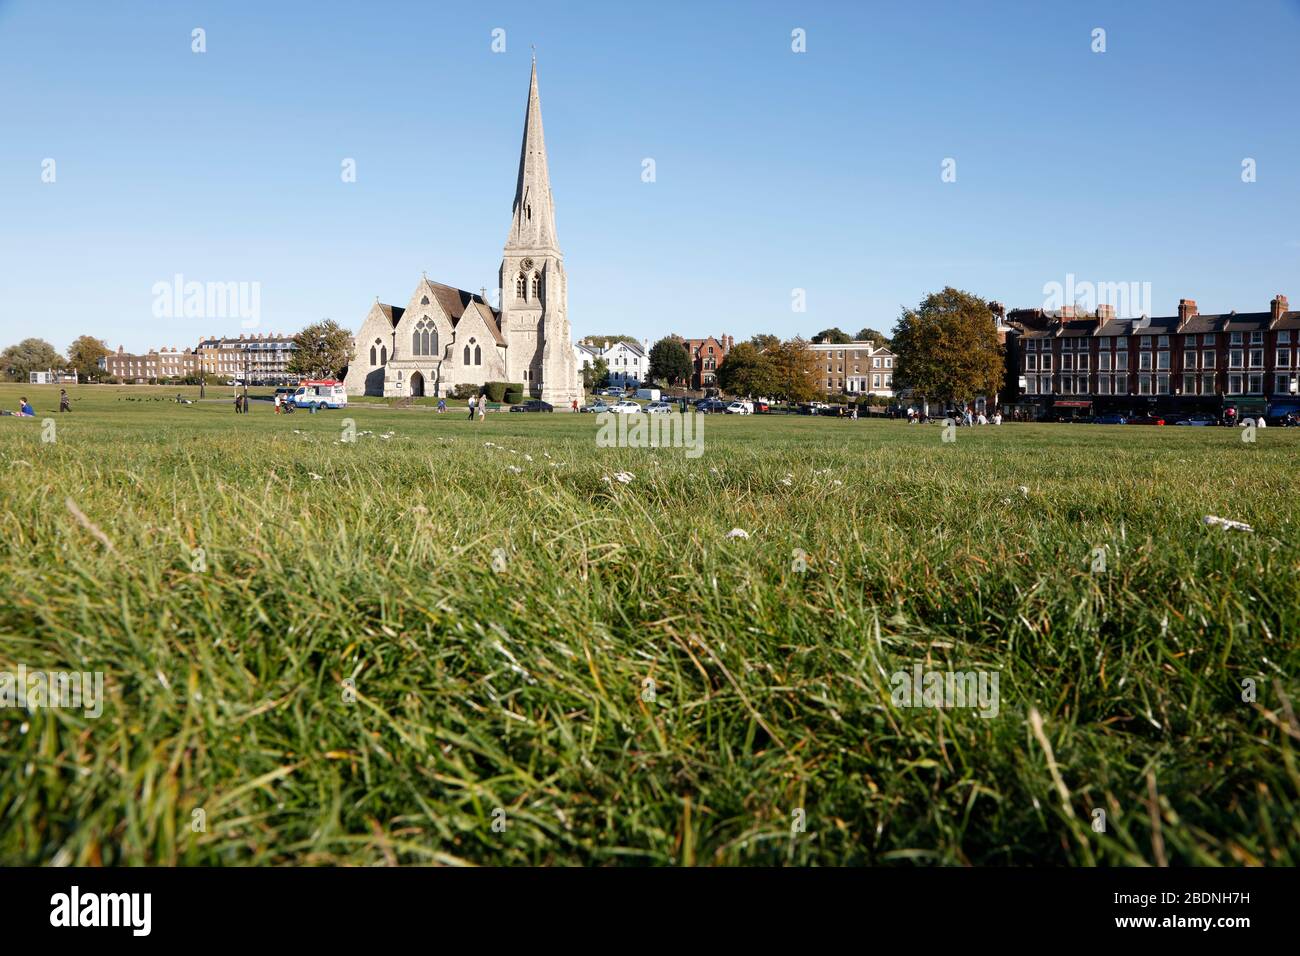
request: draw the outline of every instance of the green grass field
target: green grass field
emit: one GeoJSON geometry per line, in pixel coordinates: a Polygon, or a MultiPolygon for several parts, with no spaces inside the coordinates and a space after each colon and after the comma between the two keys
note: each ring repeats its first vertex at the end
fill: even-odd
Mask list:
{"type": "Polygon", "coordinates": [[[679,449],[599,449],[592,416],[492,414],[482,425],[455,413],[373,407],[277,418],[265,402],[236,417],[224,387],[206,405],[153,401],[178,389],[76,387],[73,415],[53,416],[56,389],[0,385],[0,409],[31,396],[38,419],[0,418],[0,669],[103,671],[107,698],[99,719],[71,709],[0,710],[0,864],[1159,864],[1300,864],[1298,572],[1300,431],[1268,429],[1249,445],[1232,429],[1012,425],[963,430],[947,445],[933,425],[801,418],[707,418],[704,457],[688,460],[679,449]],[[985,671],[999,676],[999,713],[894,705],[890,677],[919,663],[927,670],[985,671]],[[1253,534],[1204,527],[1206,514],[1248,521],[1253,534]],[[357,441],[340,443],[343,418],[356,420],[357,441]],[[44,417],[56,418],[55,442],[42,442],[44,417]]]}

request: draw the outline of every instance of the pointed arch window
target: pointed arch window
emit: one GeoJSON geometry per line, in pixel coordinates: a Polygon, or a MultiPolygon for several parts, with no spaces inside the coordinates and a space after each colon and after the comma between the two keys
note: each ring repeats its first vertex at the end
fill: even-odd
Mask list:
{"type": "Polygon", "coordinates": [[[388,355],[387,351],[386,346],[381,346],[380,357],[380,365],[386,365],[388,355]]]}
{"type": "Polygon", "coordinates": [[[372,345],[369,351],[370,359],[370,363],[372,367],[377,366],[377,352],[376,347],[372,345]]]}
{"type": "Polygon", "coordinates": [[[535,271],[531,277],[531,298],[535,300],[538,298],[539,280],[539,274],[535,271]]]}
{"type": "Polygon", "coordinates": [[[463,364],[467,366],[471,364],[471,354],[470,347],[466,345],[463,351],[463,364]]]}
{"type": "Polygon", "coordinates": [[[477,366],[482,364],[482,352],[480,346],[476,345],[474,349],[474,364],[477,366]]]}
{"type": "Polygon", "coordinates": [[[436,328],[433,321],[425,315],[415,327],[412,334],[412,354],[418,356],[427,356],[436,355],[438,348],[438,340],[436,328]]]}
{"type": "Polygon", "coordinates": [[[522,272],[517,275],[516,282],[516,296],[522,299],[526,299],[526,277],[522,272]]]}
{"type": "Polygon", "coordinates": [[[427,295],[422,297],[421,301],[421,305],[427,305],[431,303],[427,295]]]}

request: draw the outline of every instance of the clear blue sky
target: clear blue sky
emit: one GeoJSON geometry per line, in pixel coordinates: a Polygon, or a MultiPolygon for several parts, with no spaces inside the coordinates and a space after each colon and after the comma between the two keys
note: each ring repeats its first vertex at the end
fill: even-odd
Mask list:
{"type": "Polygon", "coordinates": [[[239,320],[154,318],[151,287],[179,273],[192,280],[261,282],[262,330],[292,330],[326,316],[356,329],[374,297],[404,306],[421,274],[464,288],[492,287],[508,229],[533,42],[575,334],[812,334],[827,326],[891,328],[901,307],[948,283],[1014,306],[1041,305],[1047,281],[1150,281],[1156,314],[1172,313],[1180,296],[1196,297],[1202,311],[1263,310],[1277,291],[1300,307],[1300,0],[1221,2],[844,2],[466,3],[300,0],[0,0],[0,346],[34,333],[62,348],[83,332],[132,348],[193,344],[205,332],[239,331],[239,320]],[[206,29],[207,53],[191,53],[192,28],[206,29]],[[791,52],[792,29],[807,30],[807,53],[791,52]],[[941,162],[956,159],[957,182],[941,183],[941,162]],[[341,162],[356,159],[357,183],[341,182],[341,162]],[[1106,53],[1091,52],[1093,28],[1106,29],[1106,53]],[[506,53],[492,53],[492,29],[506,29],[506,53]],[[793,288],[806,289],[807,312],[791,311],[793,288]],[[1241,161],[1256,160],[1257,182],[1241,182],[1241,161]],[[43,159],[56,160],[57,182],[41,183],[43,159]],[[642,183],[642,159],[655,159],[657,182],[642,183]]]}

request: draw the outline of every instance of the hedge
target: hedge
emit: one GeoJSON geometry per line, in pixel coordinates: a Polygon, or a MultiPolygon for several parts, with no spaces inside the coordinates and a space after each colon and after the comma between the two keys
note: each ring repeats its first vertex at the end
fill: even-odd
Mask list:
{"type": "Polygon", "coordinates": [[[524,387],[522,383],[499,382],[492,381],[485,384],[484,389],[490,401],[496,403],[500,403],[507,400],[507,393],[522,393],[524,387]]]}

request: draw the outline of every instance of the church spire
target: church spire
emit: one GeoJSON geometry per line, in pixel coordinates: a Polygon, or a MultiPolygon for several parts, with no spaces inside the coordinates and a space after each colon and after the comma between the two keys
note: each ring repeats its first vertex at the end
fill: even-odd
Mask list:
{"type": "Polygon", "coordinates": [[[554,210],[549,179],[537,79],[535,54],[532,65],[511,231],[506,248],[549,249],[558,253],[558,240],[556,234],[554,210]]]}

